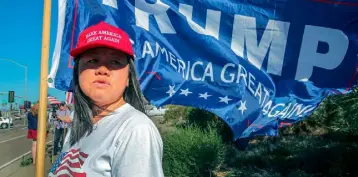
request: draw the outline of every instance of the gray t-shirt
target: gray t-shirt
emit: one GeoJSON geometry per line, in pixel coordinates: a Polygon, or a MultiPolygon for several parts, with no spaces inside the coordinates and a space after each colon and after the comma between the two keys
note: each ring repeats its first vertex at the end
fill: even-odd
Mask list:
{"type": "MultiPolygon", "coordinates": [[[[49,175],[51,177],[55,176],[66,175],[76,177],[164,177],[162,167],[163,145],[161,137],[157,128],[153,122],[144,114],[137,110],[127,103],[119,108],[110,115],[103,118],[96,123],[91,134],[82,138],[79,142],[72,146],[69,143],[69,136],[67,136],[65,140],[63,151],[54,164],[49,175]]],[[[70,129],[68,135],[70,135],[70,129]]]]}

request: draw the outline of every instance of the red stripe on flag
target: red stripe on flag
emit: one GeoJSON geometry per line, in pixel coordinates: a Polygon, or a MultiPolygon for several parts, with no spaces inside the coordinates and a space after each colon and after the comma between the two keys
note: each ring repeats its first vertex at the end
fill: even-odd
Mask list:
{"type": "MultiPolygon", "coordinates": [[[[77,173],[72,171],[72,169],[66,166],[63,166],[61,167],[57,170],[56,171],[54,174],[57,175],[57,173],[59,173],[61,171],[65,171],[72,175],[74,177],[86,177],[86,175],[83,171],[83,173],[77,173]]],[[[58,176],[68,177],[68,174],[62,174],[64,175],[60,175],[58,176]]]]}
{"type": "Polygon", "coordinates": [[[74,104],[74,96],[73,92],[66,92],[66,103],[69,104],[74,104]]]}
{"type": "Polygon", "coordinates": [[[68,159],[64,161],[63,161],[60,166],[65,166],[63,165],[67,164],[72,168],[81,168],[81,163],[79,162],[72,162],[68,159]]]}
{"type": "MultiPolygon", "coordinates": [[[[70,49],[71,51],[74,47],[73,48],[74,44],[75,30],[76,29],[77,17],[78,1],[78,0],[75,1],[74,15],[74,19],[72,27],[72,33],[71,40],[70,49]]],[[[68,60],[68,68],[74,68],[74,66],[72,66],[72,61],[73,59],[71,55],[68,60]]]]}

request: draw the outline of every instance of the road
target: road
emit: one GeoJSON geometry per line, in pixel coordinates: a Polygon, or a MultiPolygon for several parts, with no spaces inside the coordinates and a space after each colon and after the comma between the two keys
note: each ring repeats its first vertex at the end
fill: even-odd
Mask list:
{"type": "MultiPolygon", "coordinates": [[[[0,129],[0,167],[9,162],[17,158],[30,151],[32,142],[31,140],[26,139],[27,133],[27,127],[23,125],[23,121],[19,120],[15,120],[17,121],[14,121],[14,127],[10,129],[0,129]]],[[[52,140],[52,134],[49,134],[49,135],[46,141],[47,142],[52,140]]]]}
{"type": "Polygon", "coordinates": [[[24,125],[24,121],[23,119],[21,120],[13,120],[14,126],[9,128],[3,129],[0,128],[0,136],[1,136],[7,133],[11,132],[15,130],[17,130],[21,128],[22,128],[26,127],[24,125]]]}

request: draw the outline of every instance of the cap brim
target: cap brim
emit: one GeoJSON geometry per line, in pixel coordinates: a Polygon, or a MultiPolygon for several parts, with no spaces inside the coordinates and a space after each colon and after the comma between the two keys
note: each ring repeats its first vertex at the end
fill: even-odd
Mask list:
{"type": "Polygon", "coordinates": [[[78,47],[70,51],[70,55],[75,58],[76,57],[81,54],[90,49],[101,47],[111,48],[112,49],[120,51],[128,55],[133,57],[133,53],[130,52],[120,47],[113,47],[113,45],[108,45],[110,44],[99,42],[95,42],[97,43],[87,44],[83,46],[79,47],[78,47]]]}

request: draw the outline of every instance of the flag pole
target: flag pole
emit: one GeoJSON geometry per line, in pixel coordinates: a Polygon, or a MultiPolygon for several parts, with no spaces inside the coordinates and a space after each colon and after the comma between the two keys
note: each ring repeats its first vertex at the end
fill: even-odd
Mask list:
{"type": "Polygon", "coordinates": [[[51,0],[44,0],[43,22],[42,37],[42,41],[41,64],[40,84],[39,101],[39,110],[38,119],[37,150],[35,162],[36,162],[36,177],[41,177],[48,176],[44,174],[45,172],[45,155],[46,133],[46,125],[47,101],[48,85],[47,87],[48,65],[49,51],[50,35],[50,31],[51,9],[51,0]]]}

